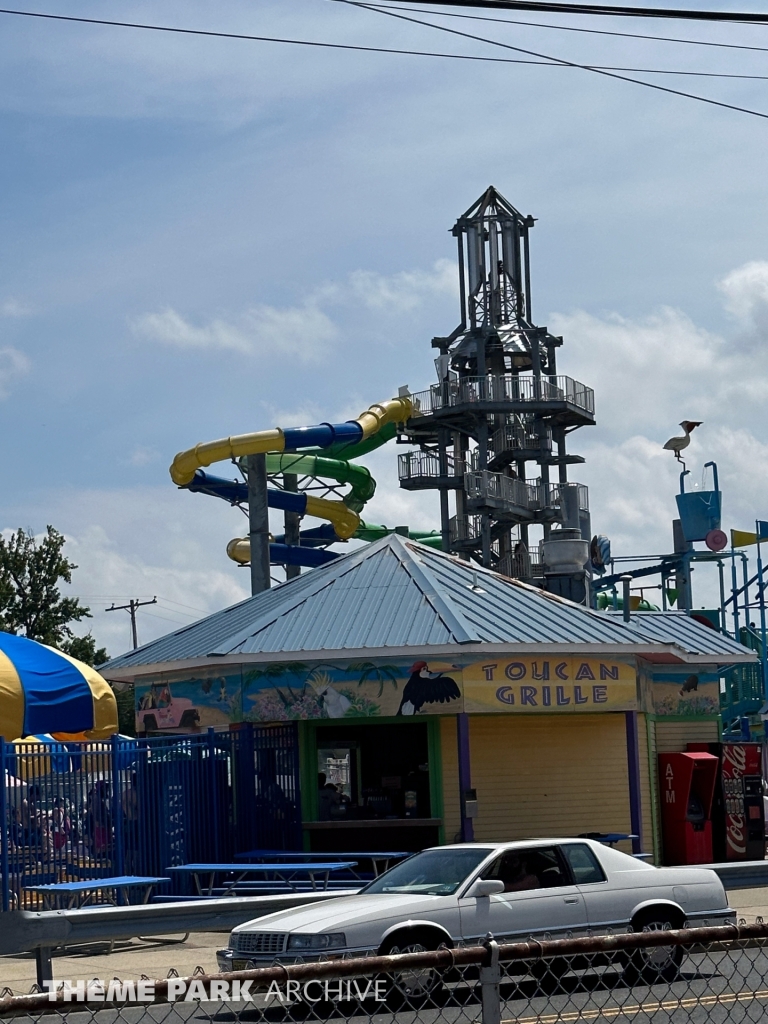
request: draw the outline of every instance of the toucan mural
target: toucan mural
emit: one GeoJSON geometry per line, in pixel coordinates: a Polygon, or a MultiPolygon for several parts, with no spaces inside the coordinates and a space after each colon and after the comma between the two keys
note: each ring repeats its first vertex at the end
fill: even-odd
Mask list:
{"type": "Polygon", "coordinates": [[[417,661],[411,668],[411,675],[403,690],[402,697],[397,715],[413,715],[419,712],[424,704],[447,703],[461,697],[461,690],[454,679],[439,672],[430,672],[427,663],[423,661],[417,661]]]}

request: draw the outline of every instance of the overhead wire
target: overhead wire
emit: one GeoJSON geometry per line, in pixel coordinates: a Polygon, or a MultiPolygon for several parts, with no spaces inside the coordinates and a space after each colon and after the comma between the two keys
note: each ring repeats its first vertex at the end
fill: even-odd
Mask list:
{"type": "Polygon", "coordinates": [[[427,13],[439,16],[501,24],[511,24],[519,26],[527,26],[546,29],[651,41],[661,41],[689,45],[762,52],[768,52],[768,47],[704,40],[682,39],[678,37],[667,37],[655,35],[588,28],[515,19],[489,17],[481,15],[462,14],[454,11],[426,11],[422,8],[406,7],[399,4],[382,3],[378,1],[369,5],[387,9],[400,10],[415,13],[427,13]]]}
{"type": "Polygon", "coordinates": [[[7,9],[0,9],[1,14],[48,20],[144,30],[195,36],[277,43],[330,49],[428,57],[469,61],[554,67],[578,68],[723,108],[767,119],[766,113],[627,77],[616,73],[620,71],[649,74],[661,74],[734,79],[768,80],[768,76],[675,70],[586,65],[546,55],[439,25],[396,14],[394,10],[347,0],[336,0],[364,9],[405,19],[415,23],[539,58],[535,60],[491,57],[400,48],[378,47],[228,32],[133,22],[7,9]]]}
{"type": "Polygon", "coordinates": [[[749,12],[739,12],[673,9],[646,7],[636,7],[566,2],[550,2],[550,0],[424,0],[425,5],[494,9],[503,10],[519,10],[599,16],[645,18],[657,18],[679,20],[692,20],[754,24],[768,24],[768,14],[749,12]]]}
{"type": "Polygon", "coordinates": [[[674,89],[670,87],[629,77],[599,67],[571,61],[507,43],[466,32],[447,26],[415,18],[410,15],[399,13],[391,9],[373,6],[361,0],[331,0],[331,2],[341,3],[364,10],[428,27],[439,31],[521,53],[615,79],[628,82],[658,91],[687,98],[707,104],[744,113],[768,120],[768,113],[758,111],[706,97],[674,89]]]}

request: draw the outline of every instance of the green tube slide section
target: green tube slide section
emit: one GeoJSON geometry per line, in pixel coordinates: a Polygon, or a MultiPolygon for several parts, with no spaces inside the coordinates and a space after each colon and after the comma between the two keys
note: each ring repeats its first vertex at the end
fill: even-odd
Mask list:
{"type": "Polygon", "coordinates": [[[359,513],[375,493],[376,483],[367,468],[339,459],[334,459],[316,455],[282,453],[282,454],[267,454],[266,459],[267,473],[289,473],[316,478],[331,479],[341,484],[349,484],[351,489],[343,499],[345,506],[359,513]]]}
{"type": "MultiPolygon", "coordinates": [[[[363,522],[354,534],[354,538],[370,542],[378,540],[398,531],[384,526],[363,522]]],[[[407,536],[427,546],[439,549],[442,547],[442,537],[439,531],[415,531],[409,529],[407,536]]]]}

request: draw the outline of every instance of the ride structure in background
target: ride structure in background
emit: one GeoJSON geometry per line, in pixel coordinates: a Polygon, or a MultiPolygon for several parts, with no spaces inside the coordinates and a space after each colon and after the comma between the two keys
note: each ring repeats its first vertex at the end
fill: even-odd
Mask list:
{"type": "MultiPolygon", "coordinates": [[[[355,420],[303,427],[260,431],[201,444],[176,455],[169,472],[177,486],[191,491],[215,496],[248,511],[250,524],[249,537],[235,538],[227,545],[228,556],[241,565],[250,564],[253,594],[269,587],[269,564],[283,564],[288,577],[298,574],[301,566],[315,567],[339,557],[327,546],[353,538],[371,542],[395,530],[363,522],[359,514],[375,493],[376,483],[368,469],[353,462],[396,437],[397,425],[410,417],[414,409],[405,388],[402,395],[382,404],[373,405],[355,420]],[[208,473],[202,468],[229,458],[239,469],[240,479],[228,480],[208,473]],[[268,507],[285,512],[285,534],[272,538],[268,530],[268,507]],[[306,515],[328,520],[326,526],[302,531],[298,521],[306,515]],[[258,548],[258,560],[250,556],[258,548]]],[[[439,546],[442,538],[438,532],[412,532],[403,527],[396,528],[423,543],[439,546]]]]}
{"type": "Polygon", "coordinates": [[[587,487],[568,480],[568,466],[585,460],[566,451],[566,434],[595,422],[593,389],[557,372],[556,354],[564,339],[534,324],[531,308],[529,233],[535,218],[521,214],[491,186],[452,227],[457,240],[461,321],[449,336],[434,338],[438,383],[412,397],[416,415],[406,423],[403,440],[420,448],[399,458],[400,485],[407,489],[431,489],[439,491],[443,549],[584,604],[588,598],[587,560],[591,534],[587,487]],[[538,525],[544,538],[534,553],[529,528],[538,525]],[[537,468],[532,478],[527,471],[531,463],[537,468]],[[451,516],[450,492],[456,512],[451,516]]]}

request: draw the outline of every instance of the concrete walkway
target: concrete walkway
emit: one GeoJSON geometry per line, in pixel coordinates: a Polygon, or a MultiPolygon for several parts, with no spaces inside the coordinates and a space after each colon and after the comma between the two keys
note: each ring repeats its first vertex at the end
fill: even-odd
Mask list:
{"type": "MultiPolygon", "coordinates": [[[[54,978],[62,980],[94,979],[108,980],[116,977],[123,979],[138,979],[142,974],[154,979],[166,977],[172,967],[182,976],[190,976],[199,965],[207,973],[216,972],[216,950],[226,946],[228,933],[192,933],[184,944],[164,945],[148,940],[116,943],[113,953],[108,953],[105,946],[90,945],[77,949],[71,948],[55,953],[53,962],[54,978]]],[[[9,987],[15,995],[28,993],[35,980],[35,961],[31,955],[0,957],[0,988],[9,987]]],[[[768,922],[768,888],[733,890],[729,892],[730,904],[747,923],[754,923],[758,916],[768,922]]]]}

